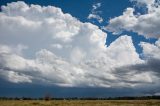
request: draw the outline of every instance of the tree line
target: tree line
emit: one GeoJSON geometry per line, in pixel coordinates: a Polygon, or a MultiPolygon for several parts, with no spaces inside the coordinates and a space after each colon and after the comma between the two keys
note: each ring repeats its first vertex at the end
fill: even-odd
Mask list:
{"type": "Polygon", "coordinates": [[[79,97],[81,98],[77,97],[75,97],[67,98],[69,97],[65,98],[54,98],[50,96],[47,96],[39,98],[23,97],[0,97],[0,100],[47,100],[45,101],[52,100],[145,100],[156,99],[160,100],[160,96],[147,96],[133,97],[106,97],[102,98],[92,97],[79,97]]]}

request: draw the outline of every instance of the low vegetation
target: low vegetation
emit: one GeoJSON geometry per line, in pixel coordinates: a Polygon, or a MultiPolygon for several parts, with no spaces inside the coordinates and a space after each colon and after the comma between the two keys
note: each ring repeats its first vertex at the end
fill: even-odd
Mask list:
{"type": "Polygon", "coordinates": [[[49,101],[43,100],[0,100],[0,106],[160,106],[160,100],[47,100],[49,101]]]}

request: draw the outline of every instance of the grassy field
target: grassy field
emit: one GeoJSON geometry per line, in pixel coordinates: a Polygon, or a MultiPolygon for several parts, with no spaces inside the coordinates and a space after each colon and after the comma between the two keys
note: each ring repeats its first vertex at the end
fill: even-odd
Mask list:
{"type": "Polygon", "coordinates": [[[49,101],[39,100],[0,100],[0,106],[160,106],[160,100],[53,100],[49,101]]]}

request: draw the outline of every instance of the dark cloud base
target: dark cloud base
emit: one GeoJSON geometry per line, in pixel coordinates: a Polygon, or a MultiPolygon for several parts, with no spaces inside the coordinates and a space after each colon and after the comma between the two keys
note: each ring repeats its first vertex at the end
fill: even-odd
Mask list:
{"type": "Polygon", "coordinates": [[[46,86],[31,84],[15,84],[7,82],[0,80],[0,97],[36,97],[43,97],[47,94],[53,95],[51,96],[54,97],[115,97],[132,96],[146,96],[147,93],[151,95],[154,95],[149,93],[152,92],[153,94],[153,91],[158,92],[158,89],[148,89],[140,88],[142,89],[136,88],[138,89],[128,88],[107,88],[93,87],[95,88],[89,87],[70,87],[66,87],[50,86],[46,86]]]}

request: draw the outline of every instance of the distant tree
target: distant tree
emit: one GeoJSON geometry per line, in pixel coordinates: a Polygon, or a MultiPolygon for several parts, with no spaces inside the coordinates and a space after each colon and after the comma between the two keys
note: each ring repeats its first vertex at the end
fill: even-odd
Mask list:
{"type": "Polygon", "coordinates": [[[44,97],[44,100],[48,101],[51,100],[51,96],[48,92],[44,97]]]}

